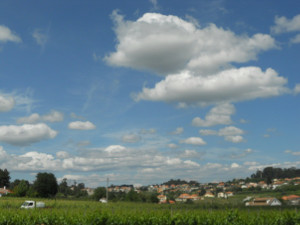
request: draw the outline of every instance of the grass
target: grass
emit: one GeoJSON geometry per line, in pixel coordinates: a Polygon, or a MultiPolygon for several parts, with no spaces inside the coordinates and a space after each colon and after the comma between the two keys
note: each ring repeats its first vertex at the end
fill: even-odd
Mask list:
{"type": "MultiPolygon", "coordinates": [[[[0,225],[4,224],[8,225],[39,224],[56,224],[60,225],[67,224],[116,224],[120,225],[143,224],[147,225],[156,224],[158,225],[163,224],[182,224],[186,225],[193,224],[204,224],[208,225],[217,224],[221,225],[226,224],[259,224],[263,225],[274,224],[300,224],[300,217],[296,208],[251,208],[242,207],[231,205],[223,199],[209,199],[196,203],[188,204],[163,205],[147,203],[113,202],[106,204],[94,201],[59,200],[51,199],[32,199],[38,201],[44,201],[49,208],[43,209],[34,209],[28,210],[20,209],[21,204],[28,199],[22,198],[0,198],[0,225]]],[[[239,198],[234,198],[229,200],[238,204],[239,198]]]]}

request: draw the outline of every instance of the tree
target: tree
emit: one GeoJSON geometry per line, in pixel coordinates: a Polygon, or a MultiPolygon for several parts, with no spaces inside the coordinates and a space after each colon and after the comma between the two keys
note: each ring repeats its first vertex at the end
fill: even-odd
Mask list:
{"type": "Polygon", "coordinates": [[[7,169],[3,169],[5,170],[0,169],[0,187],[4,187],[4,186],[8,187],[10,183],[10,179],[9,172],[7,169]]]}
{"type": "Polygon", "coordinates": [[[106,188],[102,187],[99,187],[95,189],[94,192],[93,197],[92,195],[93,199],[94,199],[98,201],[102,198],[106,197],[106,188]]]}
{"type": "Polygon", "coordinates": [[[18,197],[22,197],[26,196],[27,193],[29,189],[29,182],[25,180],[21,180],[18,185],[14,187],[13,191],[16,196],[18,197]]]}
{"type": "Polygon", "coordinates": [[[126,200],[129,201],[135,202],[140,201],[140,199],[138,194],[139,193],[135,192],[133,189],[129,191],[126,196],[126,200]]]}
{"type": "Polygon", "coordinates": [[[56,178],[53,173],[38,173],[36,177],[36,179],[34,183],[34,188],[39,196],[42,197],[53,197],[58,191],[58,186],[56,178]]]}
{"type": "Polygon", "coordinates": [[[59,185],[58,188],[58,192],[60,193],[65,197],[71,193],[71,190],[67,183],[67,179],[65,177],[59,185]]]}

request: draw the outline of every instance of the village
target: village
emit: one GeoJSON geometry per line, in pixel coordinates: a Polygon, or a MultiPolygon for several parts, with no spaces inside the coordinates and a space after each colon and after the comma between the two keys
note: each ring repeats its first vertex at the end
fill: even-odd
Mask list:
{"type": "MultiPolygon", "coordinates": [[[[254,182],[245,182],[245,180],[236,180],[229,182],[219,182],[203,184],[195,182],[191,184],[185,181],[177,180],[177,182],[182,184],[169,184],[152,185],[140,187],[135,187],[132,185],[113,186],[108,188],[108,192],[122,192],[126,193],[133,191],[139,193],[143,191],[153,192],[157,193],[157,196],[159,204],[169,204],[193,202],[209,199],[219,198],[220,199],[228,199],[234,196],[244,194],[242,193],[247,193],[250,195],[242,199],[244,206],[279,206],[283,204],[288,205],[300,205],[300,195],[291,194],[289,195],[284,195],[279,199],[272,197],[274,194],[278,195],[278,190],[283,187],[293,187],[289,189],[300,189],[300,176],[295,178],[273,179],[272,183],[268,184],[264,181],[254,182]],[[260,193],[265,193],[268,192],[269,197],[255,197],[260,195],[260,193]]],[[[168,183],[172,182],[172,180],[168,182],[168,183]]]]}
{"type": "MultiPolygon", "coordinates": [[[[172,179],[161,184],[154,184],[145,186],[137,185],[118,185],[108,184],[108,178],[106,187],[101,187],[93,188],[85,187],[84,183],[78,183],[68,184],[67,179],[63,179],[59,185],[56,183],[56,179],[53,174],[43,174],[53,176],[58,191],[51,196],[56,198],[83,199],[91,199],[105,203],[112,201],[116,202],[121,201],[144,202],[149,202],[161,204],[168,204],[201,203],[206,204],[207,202],[219,204],[230,204],[234,203],[240,206],[273,206],[290,205],[295,206],[300,205],[300,170],[295,168],[284,169],[268,167],[262,171],[258,171],[245,179],[234,179],[230,181],[211,182],[209,183],[201,183],[192,180],[188,181],[178,179],[174,180],[172,179]]],[[[0,188],[0,196],[25,197],[25,196],[34,197],[34,192],[31,191],[33,186],[28,181],[22,180],[15,180],[13,183],[7,182],[8,186],[5,185],[0,188]]],[[[10,172],[7,171],[7,177],[10,172]]]]}

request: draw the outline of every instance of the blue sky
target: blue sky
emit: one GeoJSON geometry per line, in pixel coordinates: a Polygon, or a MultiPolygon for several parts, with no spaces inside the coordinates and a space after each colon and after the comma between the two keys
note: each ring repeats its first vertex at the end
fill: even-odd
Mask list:
{"type": "Polygon", "coordinates": [[[230,0],[196,1],[166,1],[154,0],[132,1],[86,1],[0,1],[0,168],[7,168],[12,178],[33,181],[37,172],[53,172],[59,180],[66,178],[71,182],[84,182],[86,186],[95,187],[104,185],[107,176],[112,184],[152,184],[174,179],[196,180],[200,182],[221,181],[248,176],[252,173],[267,166],[282,167],[299,167],[300,161],[299,135],[300,95],[299,59],[300,45],[300,4],[298,0],[278,1],[236,1],[230,0]]]}

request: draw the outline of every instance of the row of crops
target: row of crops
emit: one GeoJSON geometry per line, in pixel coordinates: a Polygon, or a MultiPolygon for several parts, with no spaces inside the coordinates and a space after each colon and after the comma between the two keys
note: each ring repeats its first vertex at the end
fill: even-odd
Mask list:
{"type": "Polygon", "coordinates": [[[226,209],[208,210],[198,209],[195,206],[191,207],[187,205],[178,205],[174,206],[166,205],[148,204],[126,203],[116,203],[102,204],[97,202],[79,201],[67,201],[57,200],[45,201],[49,207],[44,209],[25,210],[19,209],[21,202],[25,199],[0,199],[0,225],[5,224],[21,225],[28,224],[45,224],[43,225],[54,224],[61,225],[66,224],[70,225],[75,224],[107,224],[124,225],[138,224],[152,225],[150,224],[161,225],[176,224],[180,225],[199,224],[207,225],[244,224],[262,225],[275,224],[281,225],[300,224],[300,213],[295,209],[282,209],[278,208],[272,209],[255,208],[249,209],[226,209]]]}

